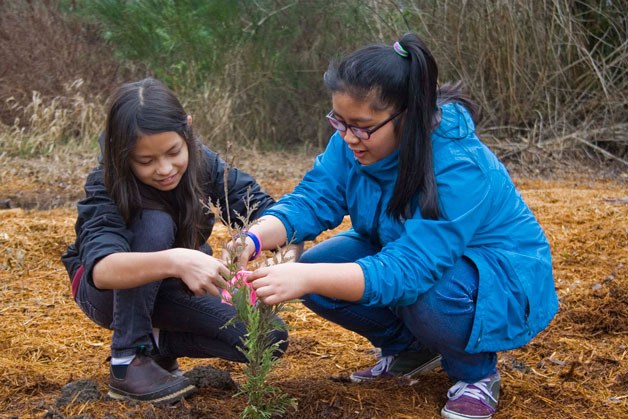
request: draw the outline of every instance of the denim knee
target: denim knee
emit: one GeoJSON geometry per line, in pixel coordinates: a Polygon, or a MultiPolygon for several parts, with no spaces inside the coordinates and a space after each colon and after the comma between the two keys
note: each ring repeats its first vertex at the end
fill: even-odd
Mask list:
{"type": "Polygon", "coordinates": [[[167,212],[159,210],[149,210],[145,209],[132,222],[130,228],[134,235],[131,245],[132,251],[139,252],[146,252],[163,250],[171,248],[174,244],[177,230],[176,224],[172,218],[167,212]]]}
{"type": "Polygon", "coordinates": [[[289,343],[288,340],[288,334],[287,330],[276,330],[271,333],[271,342],[274,344],[279,342],[278,349],[274,352],[274,357],[278,358],[284,355],[288,348],[289,343]]]}
{"type": "Polygon", "coordinates": [[[445,346],[463,351],[471,331],[475,314],[475,309],[479,276],[477,270],[471,261],[464,259],[452,268],[424,295],[412,306],[408,307],[403,314],[404,322],[409,325],[411,330],[416,331],[419,339],[429,346],[445,346]]]}
{"type": "Polygon", "coordinates": [[[301,297],[302,303],[308,308],[316,313],[327,310],[334,310],[336,305],[333,300],[327,297],[321,295],[315,294],[307,294],[301,297]]]}
{"type": "Polygon", "coordinates": [[[312,247],[304,252],[299,259],[299,263],[350,263],[367,256],[376,254],[380,249],[380,247],[370,242],[369,239],[351,230],[346,232],[340,233],[312,247]]]}

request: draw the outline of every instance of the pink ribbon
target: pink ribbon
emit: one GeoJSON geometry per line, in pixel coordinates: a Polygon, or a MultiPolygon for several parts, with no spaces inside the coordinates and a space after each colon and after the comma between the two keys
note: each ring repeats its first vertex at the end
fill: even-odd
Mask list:
{"type": "MultiPolygon", "coordinates": [[[[252,271],[242,270],[237,272],[235,276],[228,282],[231,287],[238,285],[242,286],[243,285],[250,287],[250,301],[251,305],[255,305],[257,300],[257,296],[254,288],[253,288],[251,283],[247,281],[248,276],[252,273],[252,271]]],[[[232,296],[228,289],[222,289],[221,292],[223,298],[223,302],[227,304],[231,304],[231,300],[232,296]]],[[[237,289],[233,290],[237,292],[237,289]]]]}

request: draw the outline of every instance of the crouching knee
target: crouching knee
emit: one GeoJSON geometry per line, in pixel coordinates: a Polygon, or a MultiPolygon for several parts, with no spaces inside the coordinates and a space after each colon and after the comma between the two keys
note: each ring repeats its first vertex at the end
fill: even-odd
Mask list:
{"type": "Polygon", "coordinates": [[[287,351],[288,345],[288,334],[287,330],[275,330],[271,335],[272,344],[277,345],[277,349],[274,351],[273,355],[276,359],[280,357],[287,351]]]}

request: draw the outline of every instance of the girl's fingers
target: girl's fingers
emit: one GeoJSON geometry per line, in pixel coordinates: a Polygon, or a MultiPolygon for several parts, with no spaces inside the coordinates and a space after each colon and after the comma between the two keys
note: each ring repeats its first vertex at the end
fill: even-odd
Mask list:
{"type": "MultiPolygon", "coordinates": [[[[260,297],[265,303],[265,299],[271,295],[272,293],[270,289],[270,287],[263,285],[260,284],[258,288],[254,290],[259,299],[260,297]]],[[[254,286],[258,284],[254,283],[254,286]]]]}
{"type": "Polygon", "coordinates": [[[219,294],[219,292],[216,286],[212,285],[211,285],[207,291],[207,293],[214,296],[218,296],[219,294]]]}
{"type": "Polygon", "coordinates": [[[260,268],[253,271],[249,276],[248,274],[247,280],[248,282],[252,282],[260,278],[262,278],[268,275],[271,269],[267,268],[260,268]]]}
{"type": "Polygon", "coordinates": [[[258,298],[259,298],[266,304],[271,305],[279,303],[279,299],[275,296],[271,294],[265,296],[263,292],[261,296],[260,293],[256,291],[258,298]]]}
{"type": "Polygon", "coordinates": [[[230,274],[229,270],[225,267],[221,267],[219,270],[219,274],[215,277],[215,279],[212,284],[212,286],[217,286],[223,289],[228,287],[228,284],[225,278],[229,278],[230,274]]]}
{"type": "Polygon", "coordinates": [[[267,296],[274,293],[277,288],[274,285],[271,280],[266,278],[262,277],[250,283],[251,287],[258,293],[259,290],[261,290],[263,296],[267,296]]]}
{"type": "Polygon", "coordinates": [[[223,265],[219,266],[219,273],[221,277],[226,278],[224,277],[229,277],[230,273],[230,271],[227,265],[223,265]]]}
{"type": "Polygon", "coordinates": [[[200,288],[196,294],[194,295],[204,297],[202,296],[212,295],[216,296],[218,295],[218,291],[216,287],[212,285],[211,285],[200,288]]]}
{"type": "Polygon", "coordinates": [[[228,282],[222,277],[220,276],[216,278],[216,279],[212,285],[221,289],[226,289],[229,287],[228,282]]]}

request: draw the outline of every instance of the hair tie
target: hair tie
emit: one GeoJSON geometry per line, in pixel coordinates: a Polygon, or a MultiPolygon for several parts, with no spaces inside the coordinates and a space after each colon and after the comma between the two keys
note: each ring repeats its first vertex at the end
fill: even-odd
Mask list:
{"type": "Polygon", "coordinates": [[[396,53],[402,57],[404,58],[408,58],[409,54],[401,45],[397,40],[393,45],[393,47],[396,53]]]}

